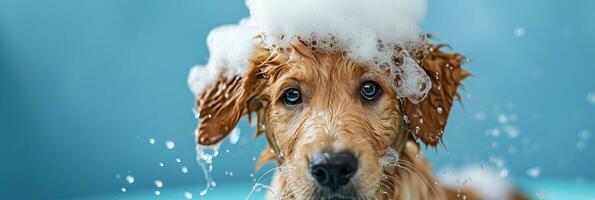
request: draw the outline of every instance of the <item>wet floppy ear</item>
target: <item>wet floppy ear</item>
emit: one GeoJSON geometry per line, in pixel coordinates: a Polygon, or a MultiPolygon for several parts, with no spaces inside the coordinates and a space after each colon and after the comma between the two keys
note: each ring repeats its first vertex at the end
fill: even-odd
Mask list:
{"type": "Polygon", "coordinates": [[[455,98],[460,98],[457,93],[457,89],[463,79],[470,74],[461,67],[464,57],[456,53],[447,53],[440,51],[440,46],[434,46],[429,44],[429,53],[422,58],[421,66],[427,74],[432,79],[432,87],[426,98],[417,104],[414,104],[408,100],[405,100],[405,111],[408,118],[410,131],[416,136],[420,138],[426,145],[432,146],[436,146],[440,141],[443,134],[451,107],[455,98]]]}
{"type": "Polygon", "coordinates": [[[199,95],[196,102],[196,106],[200,112],[199,119],[197,142],[201,145],[210,145],[217,144],[229,134],[237,124],[242,116],[259,111],[263,106],[260,98],[264,88],[262,75],[257,67],[251,67],[245,76],[236,76],[229,78],[221,76],[216,83],[199,95]]]}

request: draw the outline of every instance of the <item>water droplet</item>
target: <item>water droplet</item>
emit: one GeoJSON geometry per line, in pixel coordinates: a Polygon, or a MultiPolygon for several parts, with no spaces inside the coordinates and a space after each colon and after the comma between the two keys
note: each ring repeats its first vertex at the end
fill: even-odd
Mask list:
{"type": "Polygon", "coordinates": [[[593,92],[588,93],[587,97],[587,101],[592,104],[595,105],[595,91],[591,91],[593,92]]]}
{"type": "Polygon", "coordinates": [[[159,188],[163,187],[163,182],[160,180],[155,180],[154,182],[155,186],[159,188]]]}
{"type": "Polygon", "coordinates": [[[527,175],[533,178],[536,178],[540,176],[541,172],[541,168],[539,167],[535,167],[531,168],[526,171],[527,175]]]}
{"type": "Polygon", "coordinates": [[[200,117],[200,110],[199,112],[198,108],[194,107],[193,109],[192,107],[192,111],[196,120],[197,119],[200,117]]]}
{"type": "Polygon", "coordinates": [[[160,194],[160,191],[156,191],[153,193],[157,196],[160,196],[161,192],[160,194]]]}
{"type": "Polygon", "coordinates": [[[499,172],[500,177],[504,178],[508,176],[509,173],[507,169],[504,169],[500,170],[500,174],[499,172]]]}
{"type": "Polygon", "coordinates": [[[154,138],[150,138],[149,140],[149,144],[155,144],[156,140],[154,138]]]}
{"type": "Polygon", "coordinates": [[[252,157],[252,161],[256,161],[256,157],[252,157]]]}
{"type": "Polygon", "coordinates": [[[579,140],[590,140],[592,135],[590,131],[586,130],[582,130],[579,134],[579,140]]]}
{"type": "Polygon", "coordinates": [[[179,158],[177,158],[175,159],[177,163],[181,163],[181,159],[179,158]]]}
{"type": "Polygon", "coordinates": [[[582,151],[586,149],[587,145],[585,141],[580,140],[580,141],[577,142],[576,146],[577,150],[582,151]]]}
{"type": "Polygon", "coordinates": [[[188,168],[186,166],[182,166],[181,168],[181,172],[185,174],[188,173],[188,168]]]}
{"type": "Polygon", "coordinates": [[[191,193],[187,191],[184,192],[184,197],[187,199],[192,199],[193,197],[192,193],[191,193]]]}
{"type": "Polygon", "coordinates": [[[501,133],[499,129],[497,128],[492,128],[494,129],[490,129],[486,130],[486,135],[495,137],[499,137],[501,133]]]}
{"type": "Polygon", "coordinates": [[[229,136],[229,140],[231,144],[236,144],[238,141],[240,137],[240,129],[236,128],[234,128],[229,136]]]}
{"type": "Polygon", "coordinates": [[[171,149],[170,150],[174,148],[175,147],[175,143],[173,141],[169,140],[167,140],[165,144],[166,144],[167,149],[171,149]]]}
{"type": "Polygon", "coordinates": [[[505,126],[504,129],[509,138],[514,138],[518,137],[519,133],[519,131],[516,127],[512,126],[505,126]]]}
{"type": "Polygon", "coordinates": [[[122,192],[126,192],[128,190],[124,187],[122,187],[120,188],[122,192]]]}
{"type": "Polygon", "coordinates": [[[438,106],[437,111],[439,114],[443,113],[443,110],[440,106],[439,108],[438,106]]]}
{"type": "Polygon", "coordinates": [[[518,27],[514,29],[513,34],[516,37],[523,37],[526,33],[526,31],[524,27],[518,27]]]}
{"type": "Polygon", "coordinates": [[[503,124],[508,122],[508,117],[505,115],[502,114],[498,116],[498,121],[503,124]]]}
{"type": "Polygon", "coordinates": [[[126,177],[126,181],[130,184],[134,183],[135,180],[133,176],[129,175],[127,176],[126,177]]]}
{"type": "Polygon", "coordinates": [[[485,120],[486,116],[485,113],[481,112],[478,112],[474,114],[473,117],[475,119],[479,121],[481,121],[485,120]]]}
{"type": "Polygon", "coordinates": [[[159,162],[158,164],[160,167],[164,167],[164,163],[163,162],[159,162]]]}

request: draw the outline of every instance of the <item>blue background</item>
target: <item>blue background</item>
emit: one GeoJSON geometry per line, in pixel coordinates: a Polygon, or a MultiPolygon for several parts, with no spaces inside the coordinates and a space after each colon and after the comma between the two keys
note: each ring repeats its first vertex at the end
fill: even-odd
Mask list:
{"type": "MultiPolygon", "coordinates": [[[[186,86],[187,72],[192,65],[205,63],[209,57],[205,42],[209,30],[223,24],[235,23],[249,14],[243,1],[191,0],[101,0],[0,0],[0,199],[59,199],[120,193],[120,187],[126,187],[131,192],[154,188],[153,179],[162,179],[166,185],[162,191],[179,186],[195,185],[195,197],[205,183],[196,161],[192,131],[196,123],[192,113],[193,98],[186,86]],[[135,184],[128,185],[122,177],[130,174],[136,176],[135,184]],[[176,141],[176,147],[171,150],[165,149],[164,140],[176,141]],[[182,165],[189,166],[189,174],[183,174],[179,170],[182,165]],[[157,144],[149,145],[148,138],[156,138],[157,144]],[[182,163],[176,163],[174,158],[181,158],[182,163]]],[[[445,137],[446,148],[426,151],[438,169],[481,163],[491,165],[488,157],[503,158],[512,178],[527,179],[526,170],[535,166],[543,169],[539,180],[595,180],[595,139],[583,139],[587,147],[577,150],[581,130],[595,132],[595,103],[587,101],[587,94],[595,92],[595,67],[592,60],[595,55],[595,0],[535,0],[531,1],[503,0],[494,1],[462,0],[441,1],[429,0],[428,14],[422,25],[424,32],[433,34],[470,58],[465,67],[474,75],[464,81],[463,103],[455,105],[445,137]],[[507,138],[504,127],[513,127],[519,131],[518,138],[507,138]],[[486,130],[497,129],[503,133],[498,137],[486,136],[486,130]],[[527,32],[519,38],[512,33],[521,26],[527,32]],[[508,119],[506,123],[498,122],[503,116],[508,119]]],[[[221,154],[215,161],[214,177],[219,187],[235,184],[244,191],[251,187],[254,158],[265,147],[264,139],[251,139],[253,131],[242,121],[242,137],[236,146],[224,141],[221,154]],[[234,172],[233,176],[225,175],[226,170],[234,172]]]]}

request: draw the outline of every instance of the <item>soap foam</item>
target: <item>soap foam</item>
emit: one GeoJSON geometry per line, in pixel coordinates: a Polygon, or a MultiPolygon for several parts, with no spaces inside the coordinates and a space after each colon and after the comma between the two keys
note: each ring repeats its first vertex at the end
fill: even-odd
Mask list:
{"type": "Polygon", "coordinates": [[[263,41],[258,44],[271,49],[282,47],[287,47],[298,42],[298,38],[310,47],[324,53],[343,52],[356,61],[380,68],[388,67],[394,81],[397,76],[401,82],[394,87],[399,97],[406,97],[415,103],[420,101],[425,97],[431,86],[430,80],[427,75],[409,54],[410,49],[424,45],[420,29],[417,24],[424,18],[426,10],[426,0],[305,0],[296,1],[290,0],[247,0],[246,3],[250,11],[250,16],[242,20],[237,25],[225,25],[211,31],[208,37],[207,44],[209,49],[210,59],[206,65],[192,68],[188,80],[191,89],[195,95],[214,83],[220,76],[228,76],[243,75],[247,69],[250,56],[256,46],[254,38],[260,35],[263,41]],[[402,62],[394,62],[394,56],[402,58],[402,62]]]}

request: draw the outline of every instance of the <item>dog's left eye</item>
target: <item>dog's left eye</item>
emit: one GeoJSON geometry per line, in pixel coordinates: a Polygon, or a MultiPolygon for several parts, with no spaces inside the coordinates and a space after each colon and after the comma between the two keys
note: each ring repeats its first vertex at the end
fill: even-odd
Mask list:
{"type": "Polygon", "coordinates": [[[283,100],[286,105],[295,105],[301,103],[301,95],[299,90],[295,88],[290,88],[286,90],[285,90],[283,94],[283,100]]]}
{"type": "Polygon", "coordinates": [[[380,88],[376,82],[372,81],[367,81],[363,83],[361,87],[361,96],[365,99],[370,101],[375,99],[378,97],[380,92],[380,88]]]}

